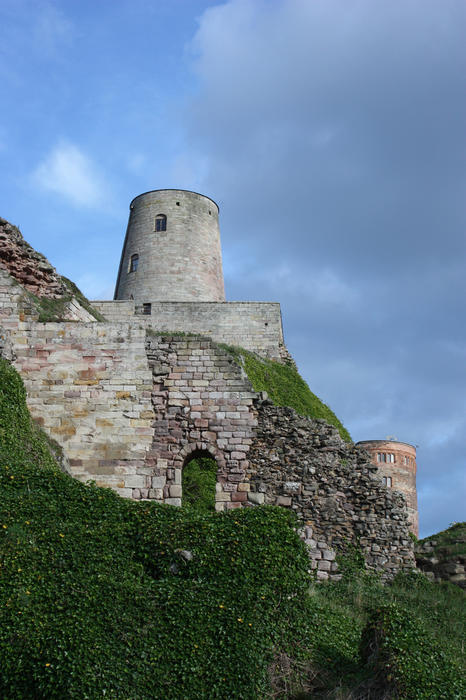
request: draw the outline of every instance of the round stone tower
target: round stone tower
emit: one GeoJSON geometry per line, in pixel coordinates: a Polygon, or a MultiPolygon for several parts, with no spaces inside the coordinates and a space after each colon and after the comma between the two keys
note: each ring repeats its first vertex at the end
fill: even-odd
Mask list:
{"type": "Polygon", "coordinates": [[[379,473],[387,487],[400,491],[406,497],[410,529],[417,537],[419,532],[416,478],[416,446],[388,438],[384,440],[371,440],[361,441],[356,444],[367,450],[370,454],[372,462],[378,467],[379,473]]]}
{"type": "Polygon", "coordinates": [[[220,302],[225,300],[218,216],[218,207],[214,201],[207,197],[191,191],[170,189],[149,191],[134,198],[130,205],[130,214],[120,264],[114,299],[119,300],[133,299],[137,302],[166,301],[205,301],[220,302]]]}

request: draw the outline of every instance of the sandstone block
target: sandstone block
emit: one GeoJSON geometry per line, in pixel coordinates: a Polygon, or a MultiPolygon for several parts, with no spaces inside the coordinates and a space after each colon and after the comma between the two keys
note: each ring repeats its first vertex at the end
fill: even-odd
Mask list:
{"type": "Polygon", "coordinates": [[[330,562],[323,559],[321,559],[318,563],[318,570],[323,571],[330,571],[331,565],[330,567],[330,562]]]}
{"type": "Polygon", "coordinates": [[[328,580],[329,576],[328,572],[320,570],[319,569],[316,573],[317,580],[320,581],[328,580]]]}
{"type": "Polygon", "coordinates": [[[249,501],[258,505],[262,505],[264,503],[265,499],[265,494],[257,492],[253,492],[250,491],[247,493],[247,497],[249,501]]]}
{"type": "Polygon", "coordinates": [[[181,498],[166,498],[164,502],[166,504],[174,506],[181,507],[181,498]]]}
{"type": "Polygon", "coordinates": [[[276,505],[284,507],[290,507],[292,504],[292,497],[288,496],[279,495],[276,499],[276,505]]]}

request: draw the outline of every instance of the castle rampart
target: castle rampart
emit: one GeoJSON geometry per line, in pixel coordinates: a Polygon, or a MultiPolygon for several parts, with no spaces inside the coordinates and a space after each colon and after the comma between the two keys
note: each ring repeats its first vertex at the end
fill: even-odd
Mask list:
{"type": "Polygon", "coordinates": [[[266,357],[278,360],[288,356],[284,343],[280,305],[272,302],[168,302],[151,302],[146,314],[144,308],[133,301],[97,301],[92,304],[110,321],[131,320],[141,326],[159,331],[171,332],[175,331],[205,335],[211,337],[214,341],[231,345],[237,345],[266,357]]]}

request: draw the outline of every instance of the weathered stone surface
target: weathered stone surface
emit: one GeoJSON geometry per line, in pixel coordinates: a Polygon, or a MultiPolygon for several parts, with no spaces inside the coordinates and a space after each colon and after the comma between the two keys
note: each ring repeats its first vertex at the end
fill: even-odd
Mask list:
{"type": "Polygon", "coordinates": [[[67,291],[64,283],[54,268],[43,255],[35,251],[24,239],[19,229],[0,217],[0,266],[4,267],[13,278],[26,289],[38,296],[43,296],[51,298],[59,298],[67,291]]]}
{"type": "Polygon", "coordinates": [[[416,564],[430,580],[438,582],[443,581],[449,581],[457,585],[466,590],[466,555],[459,553],[454,554],[448,552],[456,549],[464,551],[465,540],[463,535],[460,531],[454,543],[450,543],[450,550],[441,548],[438,554],[435,550],[438,543],[435,538],[416,543],[415,548],[416,564]]]}
{"type": "Polygon", "coordinates": [[[247,474],[252,494],[266,483],[265,503],[275,504],[284,499],[304,522],[311,523],[313,544],[317,541],[317,549],[311,547],[314,559],[319,551],[327,561],[333,561],[331,551],[344,548],[347,542],[359,545],[369,566],[382,570],[385,578],[390,578],[401,568],[414,568],[413,546],[409,537],[406,505],[402,495],[386,488],[375,474],[375,469],[366,453],[343,441],[335,428],[320,420],[316,421],[298,416],[292,409],[273,406],[268,402],[256,401],[258,423],[254,440],[248,455],[250,465],[247,474]],[[289,483],[299,483],[303,487],[290,495],[289,483]]]}

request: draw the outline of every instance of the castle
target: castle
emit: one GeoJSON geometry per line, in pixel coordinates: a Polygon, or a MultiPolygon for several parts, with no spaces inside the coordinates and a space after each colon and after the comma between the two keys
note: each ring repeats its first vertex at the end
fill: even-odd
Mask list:
{"type": "Polygon", "coordinates": [[[279,360],[289,356],[284,345],[280,307],[279,303],[261,302],[226,302],[225,298],[217,205],[209,197],[183,190],[156,190],[139,195],[130,203],[130,214],[117,279],[114,301],[96,301],[92,304],[110,321],[137,320],[138,324],[161,331],[180,331],[205,335],[218,342],[240,346],[264,356],[279,360]]]}
{"type": "Polygon", "coordinates": [[[382,571],[386,579],[414,563],[405,498],[382,481],[367,451],[343,440],[334,426],[297,415],[292,409],[274,406],[265,395],[255,392],[239,362],[219,343],[241,346],[264,357],[280,361],[290,360],[284,343],[279,303],[262,302],[225,302],[217,205],[206,196],[182,190],[158,190],[140,195],[132,201],[114,299],[87,304],[69,289],[51,265],[25,242],[18,230],[0,219],[0,354],[11,361],[23,377],[32,416],[62,448],[64,465],[76,478],[112,488],[122,496],[174,505],[182,504],[182,469],[194,456],[209,456],[218,462],[215,509],[223,510],[259,504],[274,504],[293,509],[303,521],[318,579],[337,577],[334,549],[351,542],[359,544],[369,565],[382,571]],[[40,322],[36,297],[64,300],[62,322],[40,322]]]}

